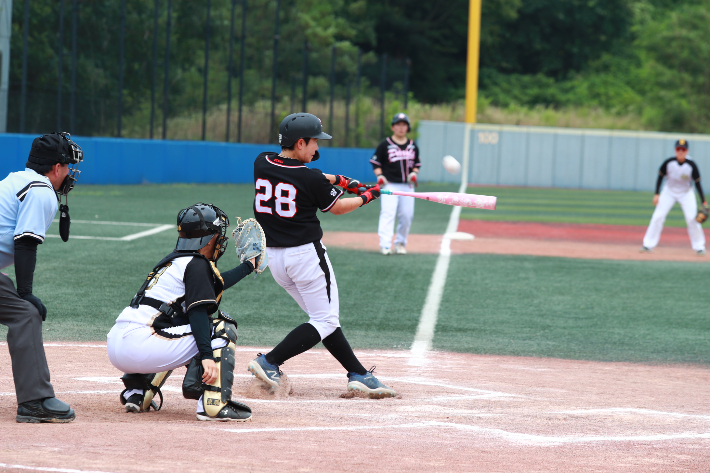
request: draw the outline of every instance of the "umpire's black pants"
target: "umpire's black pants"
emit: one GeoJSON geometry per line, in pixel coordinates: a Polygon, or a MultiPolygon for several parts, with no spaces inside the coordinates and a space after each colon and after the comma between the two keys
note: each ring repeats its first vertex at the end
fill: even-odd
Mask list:
{"type": "Polygon", "coordinates": [[[0,273],[0,323],[8,327],[7,341],[12,364],[12,369],[17,400],[18,404],[28,401],[55,396],[53,388],[50,382],[50,376],[42,340],[42,318],[37,308],[32,304],[19,297],[11,279],[4,274],[0,273]]]}

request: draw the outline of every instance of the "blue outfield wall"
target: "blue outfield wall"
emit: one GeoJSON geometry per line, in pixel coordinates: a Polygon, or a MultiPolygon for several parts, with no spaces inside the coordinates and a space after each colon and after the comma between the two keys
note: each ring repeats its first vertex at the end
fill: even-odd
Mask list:
{"type": "MultiPolygon", "coordinates": [[[[214,142],[175,141],[88,137],[73,136],[74,141],[81,146],[84,152],[84,161],[80,166],[80,184],[206,183],[253,183],[253,162],[258,154],[265,151],[281,151],[277,145],[238,144],[214,142]]],[[[321,159],[309,165],[330,174],[342,174],[368,182],[375,180],[369,160],[375,150],[355,148],[329,148],[325,146],[320,148],[321,159]]],[[[0,134],[0,148],[4,154],[0,162],[0,180],[9,173],[24,169],[32,142],[37,135],[15,134],[0,134]]]]}

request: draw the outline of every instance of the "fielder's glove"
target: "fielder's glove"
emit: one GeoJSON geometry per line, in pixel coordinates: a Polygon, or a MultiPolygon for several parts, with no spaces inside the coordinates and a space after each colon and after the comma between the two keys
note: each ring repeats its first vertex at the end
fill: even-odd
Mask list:
{"type": "Polygon", "coordinates": [[[380,188],[379,184],[374,186],[370,187],[364,192],[358,196],[363,199],[363,203],[361,206],[379,198],[381,195],[380,188]]]}
{"type": "Polygon", "coordinates": [[[408,183],[413,184],[416,188],[418,185],[418,173],[413,171],[408,175],[408,180],[407,178],[408,183]]]}
{"type": "Polygon", "coordinates": [[[696,221],[702,224],[703,223],[707,220],[709,215],[710,215],[710,208],[707,206],[703,206],[698,212],[698,213],[696,217],[696,221]]]}
{"type": "Polygon", "coordinates": [[[351,194],[358,194],[358,189],[361,185],[360,181],[345,176],[339,175],[335,175],[336,181],[335,185],[341,187],[346,191],[351,194]]]}
{"type": "Polygon", "coordinates": [[[388,180],[386,179],[384,175],[381,174],[377,176],[377,184],[380,186],[384,186],[388,184],[388,180]]]}
{"type": "Polygon", "coordinates": [[[259,274],[265,270],[268,264],[268,257],[266,253],[266,243],[265,234],[259,223],[253,217],[243,221],[237,217],[236,228],[232,231],[232,236],[235,241],[236,251],[241,263],[256,257],[256,266],[254,271],[259,274]]]}

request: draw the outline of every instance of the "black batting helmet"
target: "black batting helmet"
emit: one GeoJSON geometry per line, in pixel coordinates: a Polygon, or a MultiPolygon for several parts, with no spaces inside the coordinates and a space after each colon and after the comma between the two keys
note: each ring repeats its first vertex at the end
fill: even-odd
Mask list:
{"type": "Polygon", "coordinates": [[[397,123],[401,122],[405,122],[408,126],[408,131],[412,130],[411,129],[411,123],[409,117],[404,113],[398,113],[393,116],[391,123],[391,126],[393,126],[397,123]]]}
{"type": "Polygon", "coordinates": [[[175,251],[180,252],[196,252],[206,246],[215,234],[219,235],[215,247],[215,251],[212,257],[212,261],[217,261],[222,255],[226,249],[228,239],[226,235],[229,220],[226,214],[219,208],[211,204],[198,203],[180,211],[177,217],[177,228],[179,235],[176,246],[175,251]]]}
{"type": "Polygon", "coordinates": [[[283,147],[289,148],[301,138],[331,139],[333,137],[327,134],[322,131],[322,124],[320,119],[314,115],[307,113],[293,113],[284,118],[279,127],[279,144],[283,147]]]}

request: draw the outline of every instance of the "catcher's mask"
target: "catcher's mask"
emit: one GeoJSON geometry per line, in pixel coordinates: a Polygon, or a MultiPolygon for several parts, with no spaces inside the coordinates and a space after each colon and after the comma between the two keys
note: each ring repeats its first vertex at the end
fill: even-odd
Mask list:
{"type": "Polygon", "coordinates": [[[177,217],[177,228],[179,236],[176,246],[175,251],[180,252],[197,252],[208,244],[214,235],[218,235],[213,255],[211,259],[215,262],[223,255],[226,249],[228,239],[226,234],[229,223],[227,215],[219,208],[211,204],[198,203],[180,211],[177,217]]]}
{"type": "Polygon", "coordinates": [[[41,165],[67,164],[69,169],[67,175],[56,192],[59,203],[60,219],[59,229],[62,240],[66,242],[69,237],[70,220],[67,195],[74,188],[79,176],[78,164],[83,161],[83,152],[81,147],[71,140],[71,135],[66,132],[54,132],[37,138],[33,141],[28,160],[30,162],[41,165]],[[61,196],[65,196],[65,203],[61,204],[61,196]]]}

